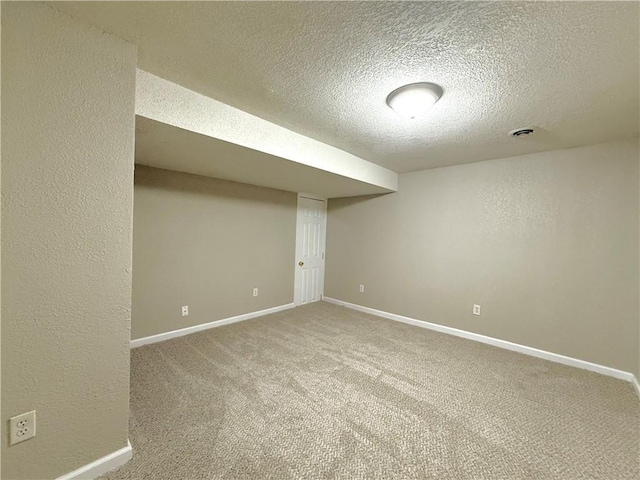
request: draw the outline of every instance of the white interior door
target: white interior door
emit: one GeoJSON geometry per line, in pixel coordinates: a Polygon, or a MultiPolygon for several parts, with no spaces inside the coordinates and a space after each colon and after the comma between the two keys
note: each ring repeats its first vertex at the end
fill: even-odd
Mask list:
{"type": "Polygon", "coordinates": [[[324,286],[325,247],[326,229],[326,201],[299,194],[297,209],[296,252],[294,300],[296,305],[301,305],[321,300],[324,286]]]}

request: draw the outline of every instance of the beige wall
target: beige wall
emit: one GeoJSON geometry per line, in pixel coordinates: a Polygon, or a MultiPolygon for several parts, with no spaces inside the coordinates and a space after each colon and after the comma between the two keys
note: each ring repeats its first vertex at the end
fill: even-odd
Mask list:
{"type": "Polygon", "coordinates": [[[134,212],[134,246],[132,339],[140,338],[285,304],[292,303],[295,247],[296,194],[238,183],[136,165],[134,212]],[[189,305],[189,316],[181,317],[181,305],[189,305]],[[252,297],[253,287],[259,288],[259,297],[252,297]]]}
{"type": "Polygon", "coordinates": [[[136,49],[131,45],[76,22],[41,3],[3,3],[2,14],[2,438],[2,479],[56,478],[127,445],[128,406],[135,81],[136,49]],[[7,421],[11,416],[37,409],[37,437],[8,447],[7,421]]]}
{"type": "Polygon", "coordinates": [[[637,140],[516,157],[400,175],[399,192],[383,196],[329,200],[326,295],[337,299],[526,345],[638,374],[639,339],[638,195],[639,153],[637,140]],[[482,304],[482,316],[470,314],[474,303],[482,304]],[[358,284],[365,284],[365,294],[358,293],[358,284]]]}

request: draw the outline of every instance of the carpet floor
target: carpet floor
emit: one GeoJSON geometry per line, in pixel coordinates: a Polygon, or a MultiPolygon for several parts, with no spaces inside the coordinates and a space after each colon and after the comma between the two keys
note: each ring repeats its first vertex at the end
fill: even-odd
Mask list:
{"type": "Polygon", "coordinates": [[[317,479],[331,478],[376,479],[639,479],[640,428],[638,399],[630,383],[470,341],[399,323],[325,303],[318,303],[132,350],[130,438],[135,455],[129,463],[108,475],[108,479],[317,479]]]}

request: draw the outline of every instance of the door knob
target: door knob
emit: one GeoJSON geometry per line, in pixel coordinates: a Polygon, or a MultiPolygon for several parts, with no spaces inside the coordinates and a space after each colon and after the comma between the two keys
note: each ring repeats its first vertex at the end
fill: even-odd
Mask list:
{"type": "Polygon", "coordinates": [[[304,264],[304,262],[303,261],[299,261],[298,265],[302,267],[304,264]]]}

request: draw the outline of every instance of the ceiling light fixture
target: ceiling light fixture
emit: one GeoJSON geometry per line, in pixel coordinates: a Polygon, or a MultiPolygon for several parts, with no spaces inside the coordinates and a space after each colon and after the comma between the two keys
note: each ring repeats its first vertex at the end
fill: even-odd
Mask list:
{"type": "Polygon", "coordinates": [[[442,88],[435,84],[424,82],[409,84],[396,89],[389,94],[386,101],[389,107],[402,117],[413,119],[425,113],[438,101],[442,94],[442,88]]]}

